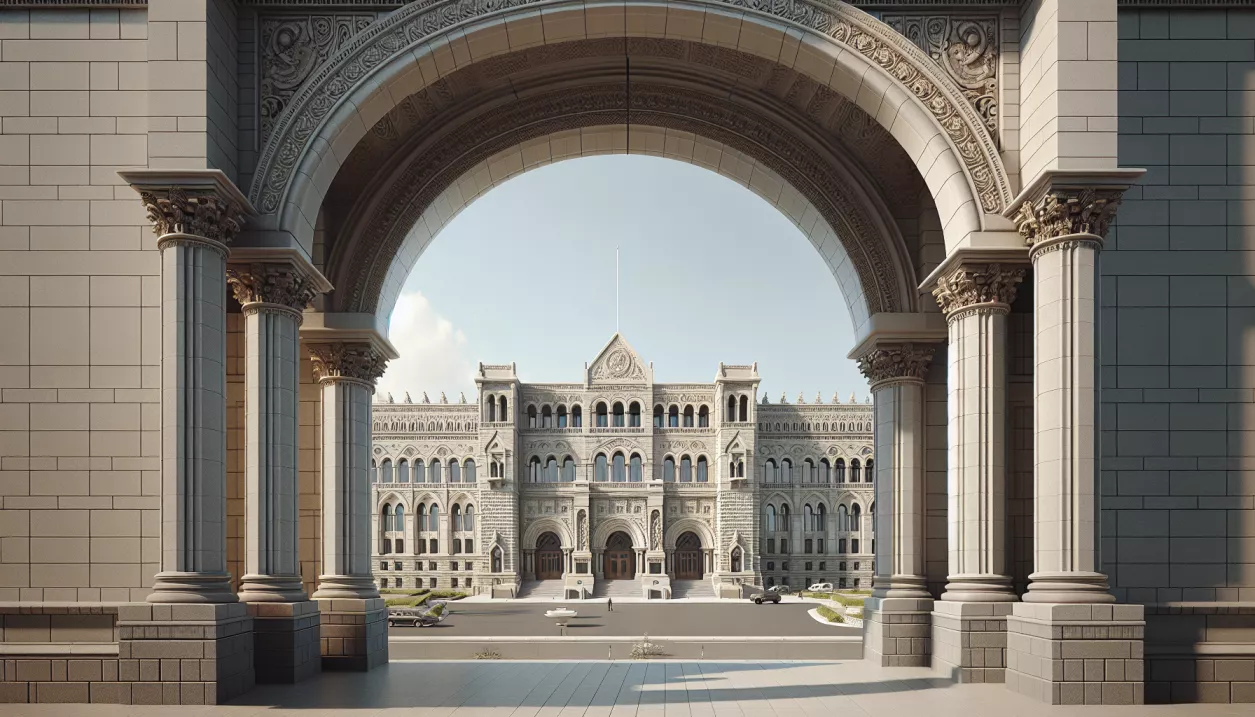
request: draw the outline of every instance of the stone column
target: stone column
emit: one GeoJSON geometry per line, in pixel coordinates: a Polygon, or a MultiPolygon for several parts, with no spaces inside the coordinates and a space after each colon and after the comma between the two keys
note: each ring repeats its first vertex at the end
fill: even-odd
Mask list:
{"type": "Polygon", "coordinates": [[[949,574],[945,591],[933,607],[933,663],[961,682],[1000,682],[1004,681],[1006,636],[1005,619],[1017,599],[1008,570],[1006,487],[1006,398],[1007,318],[1016,288],[1026,274],[1025,268],[992,264],[960,264],[940,278],[933,292],[948,322],[948,534],[949,574]]]}
{"type": "Polygon", "coordinates": [[[1099,573],[1096,480],[1096,419],[1097,255],[1129,178],[1118,184],[1076,184],[1054,175],[1031,189],[1013,217],[1029,246],[1034,273],[1034,566],[1027,592],[1008,620],[1008,684],[1017,691],[1050,703],[1138,704],[1144,702],[1143,663],[1144,609],[1142,605],[1114,605],[1105,574],[1099,573]],[[1039,656],[1052,654],[1084,660],[1085,670],[1053,669],[1052,661],[1039,656]],[[1091,661],[1106,665],[1106,670],[1089,670],[1091,661]]]}
{"type": "Polygon", "coordinates": [[[178,656],[171,671],[163,671],[160,683],[136,685],[135,700],[159,704],[216,704],[248,691],[254,685],[251,618],[232,590],[226,567],[226,438],[225,415],[226,354],[226,263],[228,246],[251,211],[246,200],[221,172],[214,170],[169,171],[135,170],[120,174],[140,195],[158,239],[162,270],[161,407],[162,420],[161,467],[162,494],[161,567],[146,605],[123,605],[119,610],[119,669],[125,674],[142,661],[178,656]]]}
{"type": "Polygon", "coordinates": [[[872,597],[865,602],[864,625],[867,656],[885,666],[927,666],[930,652],[929,615],[934,601],[925,587],[925,501],[924,380],[936,349],[924,345],[902,344],[877,347],[859,360],[860,369],[870,382],[874,403],[875,433],[875,507],[880,534],[876,547],[872,597]]]}
{"type": "Polygon", "coordinates": [[[371,398],[376,380],[383,374],[385,359],[370,343],[315,343],[310,346],[316,374],[322,388],[322,571],[313,598],[319,601],[323,622],[321,643],[324,669],[368,670],[387,661],[386,609],[372,577],[370,565],[372,505],[368,475],[371,443],[371,398]]]}
{"type": "Polygon", "coordinates": [[[301,313],[317,292],[312,276],[292,263],[258,263],[231,266],[226,275],[245,316],[245,549],[245,575],[241,578],[240,600],[247,603],[254,620],[254,662],[258,682],[293,683],[319,672],[319,609],[304,592],[299,562],[297,444],[301,313]]]}

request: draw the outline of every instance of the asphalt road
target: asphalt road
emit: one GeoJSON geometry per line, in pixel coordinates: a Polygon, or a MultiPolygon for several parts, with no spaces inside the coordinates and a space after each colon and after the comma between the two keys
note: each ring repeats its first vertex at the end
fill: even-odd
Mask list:
{"type": "Polygon", "coordinates": [[[567,629],[568,636],[638,636],[646,633],[656,636],[832,636],[861,634],[860,628],[821,625],[807,614],[816,604],[799,602],[756,605],[748,602],[714,603],[616,603],[613,612],[607,611],[604,601],[488,603],[455,601],[447,604],[452,611],[441,624],[427,628],[391,627],[388,634],[395,636],[425,635],[447,637],[478,636],[557,636],[560,632],[554,620],[543,615],[545,611],[564,604],[580,613],[570,623],[567,629]]]}

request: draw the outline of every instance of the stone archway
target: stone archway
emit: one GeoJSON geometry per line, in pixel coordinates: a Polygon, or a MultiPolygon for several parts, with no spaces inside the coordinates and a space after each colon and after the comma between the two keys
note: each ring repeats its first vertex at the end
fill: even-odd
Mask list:
{"type": "Polygon", "coordinates": [[[631,536],[621,531],[616,531],[607,538],[603,555],[604,566],[603,573],[606,580],[633,579],[637,574],[636,553],[631,536]]]}

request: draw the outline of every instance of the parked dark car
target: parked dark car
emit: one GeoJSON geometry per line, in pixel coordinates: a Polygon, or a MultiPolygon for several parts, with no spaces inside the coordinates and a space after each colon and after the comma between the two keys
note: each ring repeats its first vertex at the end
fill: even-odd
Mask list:
{"type": "Polygon", "coordinates": [[[777,592],[768,590],[752,595],[750,599],[756,604],[761,604],[765,602],[780,603],[781,599],[781,595],[777,592]]]}

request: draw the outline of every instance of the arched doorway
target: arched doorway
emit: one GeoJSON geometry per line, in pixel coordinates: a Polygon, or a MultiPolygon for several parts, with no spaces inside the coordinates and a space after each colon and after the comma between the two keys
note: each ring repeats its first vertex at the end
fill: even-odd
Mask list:
{"type": "Polygon", "coordinates": [[[619,531],[612,534],[607,540],[604,556],[605,567],[604,572],[605,579],[609,580],[634,578],[636,571],[636,560],[631,538],[625,532],[619,531]]]}
{"type": "Polygon", "coordinates": [[[684,533],[678,538],[674,555],[675,562],[674,575],[675,579],[684,580],[698,580],[702,578],[704,573],[704,558],[700,538],[694,533],[690,531],[684,533]]]}
{"type": "Polygon", "coordinates": [[[561,547],[561,542],[557,535],[552,532],[545,532],[537,540],[535,556],[536,576],[537,580],[561,579],[563,572],[563,555],[561,547]]]}

